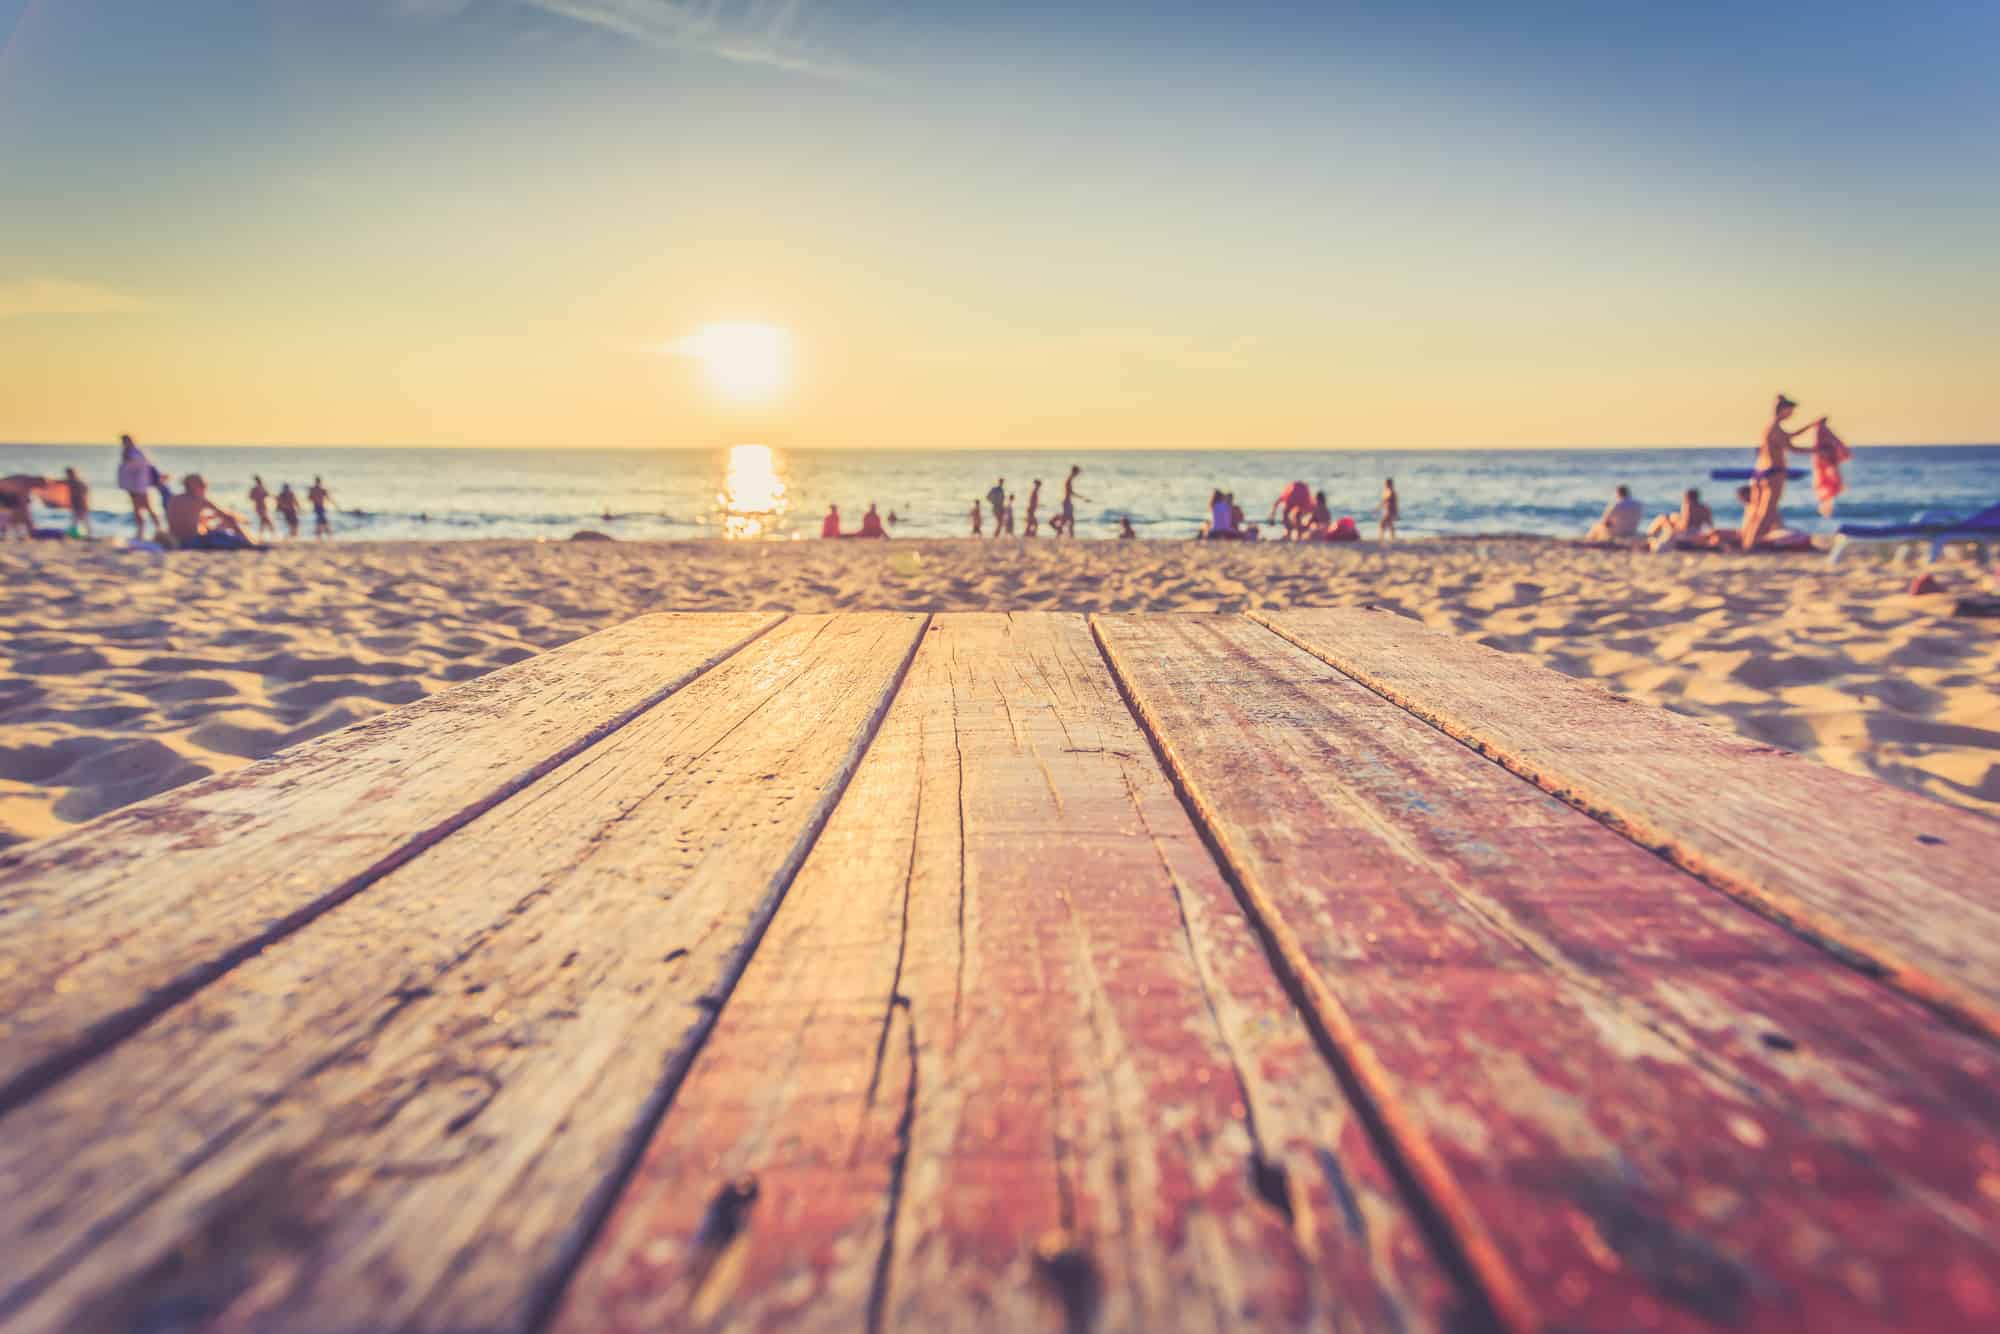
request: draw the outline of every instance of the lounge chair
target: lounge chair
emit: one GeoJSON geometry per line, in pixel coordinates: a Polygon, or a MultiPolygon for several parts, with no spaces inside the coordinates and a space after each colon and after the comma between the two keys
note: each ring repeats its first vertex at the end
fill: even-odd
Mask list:
{"type": "Polygon", "coordinates": [[[1829,556],[1829,565],[1836,562],[1849,541],[1930,542],[1932,562],[1940,558],[1944,545],[1954,541],[1971,541],[1981,544],[2000,543],[2000,503],[1966,517],[1921,513],[1907,523],[1886,525],[1841,524],[1829,556]]]}

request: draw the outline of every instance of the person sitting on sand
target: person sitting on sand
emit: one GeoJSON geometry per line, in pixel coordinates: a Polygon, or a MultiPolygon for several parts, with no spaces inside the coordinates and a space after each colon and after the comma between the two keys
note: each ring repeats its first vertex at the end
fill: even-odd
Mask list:
{"type": "Polygon", "coordinates": [[[1333,521],[1327,496],[1323,489],[1314,493],[1313,501],[1308,521],[1308,537],[1322,539],[1331,531],[1333,521]]]}
{"type": "Polygon", "coordinates": [[[327,538],[333,534],[328,517],[328,507],[332,502],[332,497],[319,476],[315,476],[314,483],[308,494],[308,498],[313,506],[315,515],[315,538],[327,538]]]}
{"type": "Polygon", "coordinates": [[[1615,497],[1583,539],[1588,542],[1616,542],[1628,540],[1637,535],[1644,508],[1631,495],[1628,486],[1621,484],[1616,487],[1615,497]]]}
{"type": "Polygon", "coordinates": [[[275,531],[269,516],[268,505],[270,495],[260,475],[253,475],[253,486],[247,494],[253,504],[258,522],[258,534],[260,538],[266,533],[275,531]]]}
{"type": "Polygon", "coordinates": [[[1136,532],[1128,515],[1121,517],[1118,538],[1122,540],[1131,540],[1136,539],[1136,532]]]}
{"type": "Polygon", "coordinates": [[[1038,512],[1040,491],[1042,486],[1042,480],[1036,477],[1032,482],[1030,495],[1028,499],[1023,532],[1024,537],[1035,537],[1038,532],[1038,512]]]}
{"type": "Polygon", "coordinates": [[[275,506],[287,529],[287,536],[295,540],[299,534],[299,498],[288,482],[283,482],[275,501],[275,506]]]}
{"type": "Polygon", "coordinates": [[[979,500],[975,499],[970,509],[971,529],[971,537],[975,539],[982,537],[983,506],[979,500]]]}
{"type": "Polygon", "coordinates": [[[1392,477],[1386,478],[1377,508],[1378,524],[1378,541],[1393,539],[1396,535],[1396,529],[1399,516],[1399,500],[1392,477]]]}
{"type": "Polygon", "coordinates": [[[1752,500],[1747,508],[1741,535],[1741,546],[1744,551],[1752,550],[1778,527],[1780,506],[1788,474],[1788,453],[1795,438],[1815,429],[1827,420],[1824,416],[1795,431],[1787,430],[1784,425],[1796,409],[1797,403],[1781,394],[1774,401],[1773,416],[1759,448],[1751,481],[1752,500]]]}
{"type": "Polygon", "coordinates": [[[1295,480],[1280,495],[1271,507],[1269,520],[1278,520],[1282,509],[1283,529],[1286,540],[1302,540],[1309,530],[1313,496],[1308,485],[1304,480],[1295,480]]]}
{"type": "Polygon", "coordinates": [[[121,453],[117,473],[117,485],[129,495],[135,526],[135,540],[144,540],[146,536],[146,519],[152,519],[156,538],[164,538],[165,532],[158,514],[153,507],[151,496],[156,468],[128,434],[121,436],[121,453]]]}
{"type": "Polygon", "coordinates": [[[1238,502],[1233,492],[1227,492],[1225,497],[1229,507],[1233,526],[1238,536],[1244,540],[1258,540],[1260,536],[1259,526],[1248,523],[1245,513],[1238,502]]]}
{"type": "Polygon", "coordinates": [[[89,501],[89,487],[72,465],[65,469],[65,481],[68,487],[69,508],[72,516],[72,531],[78,536],[93,537],[89,501]]]}
{"type": "Polygon", "coordinates": [[[823,519],[820,534],[821,538],[826,539],[840,538],[844,536],[841,530],[841,523],[837,505],[829,504],[827,513],[823,519]]]}
{"type": "Polygon", "coordinates": [[[1240,540],[1245,536],[1238,527],[1237,516],[1239,512],[1234,507],[1231,496],[1219,489],[1214,489],[1209,504],[1210,518],[1197,536],[1211,540],[1240,540]]]}
{"type": "Polygon", "coordinates": [[[1684,492],[1682,507],[1677,513],[1658,515],[1648,530],[1647,536],[1654,549],[1658,550],[1675,541],[1694,537],[1715,526],[1712,511],[1701,501],[1699,490],[1691,488],[1684,492]]]}
{"type": "Polygon", "coordinates": [[[244,530],[238,517],[217,506],[207,498],[205,481],[199,474],[189,473],[182,480],[183,492],[170,500],[166,508],[166,523],[175,545],[186,550],[236,550],[253,548],[257,545],[244,530]]]}
{"type": "Polygon", "coordinates": [[[866,539],[884,539],[888,537],[875,503],[871,502],[866,510],[857,536],[866,539]]]}

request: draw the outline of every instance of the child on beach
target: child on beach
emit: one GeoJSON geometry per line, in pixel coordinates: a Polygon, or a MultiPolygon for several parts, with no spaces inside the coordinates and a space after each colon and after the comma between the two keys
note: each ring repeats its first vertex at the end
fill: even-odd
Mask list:
{"type": "Polygon", "coordinates": [[[1118,536],[1119,540],[1134,540],[1137,536],[1129,516],[1121,516],[1118,536]]]}
{"type": "Polygon", "coordinates": [[[289,482],[283,482],[275,501],[275,506],[287,529],[287,536],[295,540],[299,534],[299,499],[289,482]]]}
{"type": "Polygon", "coordinates": [[[983,507],[980,501],[975,499],[970,509],[971,529],[971,537],[975,539],[982,537],[982,529],[983,507]]]}
{"type": "Polygon", "coordinates": [[[1041,479],[1037,478],[1033,480],[1027,505],[1024,530],[1024,536],[1033,537],[1038,534],[1038,516],[1039,496],[1042,484],[1041,479]]]}
{"type": "Polygon", "coordinates": [[[92,537],[88,486],[73,466],[65,468],[65,479],[68,489],[69,506],[72,518],[72,534],[84,537],[92,537]]]}
{"type": "Polygon", "coordinates": [[[1397,522],[1399,515],[1399,500],[1394,484],[1393,478],[1386,478],[1377,510],[1378,518],[1378,540],[1389,540],[1395,538],[1397,522]]]}
{"type": "Polygon", "coordinates": [[[1001,531],[1010,536],[1015,535],[1015,497],[1014,493],[1008,493],[1005,499],[1002,517],[1001,531]]]}

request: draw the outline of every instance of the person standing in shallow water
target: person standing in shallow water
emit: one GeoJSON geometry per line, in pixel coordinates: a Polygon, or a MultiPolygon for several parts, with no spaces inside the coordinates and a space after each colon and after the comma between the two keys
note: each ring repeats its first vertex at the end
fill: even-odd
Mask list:
{"type": "Polygon", "coordinates": [[[299,520],[300,516],[299,499],[289,482],[283,482],[275,501],[275,506],[286,527],[288,538],[295,539],[299,536],[299,520]]]}
{"type": "Polygon", "coordinates": [[[308,498],[313,507],[315,516],[315,538],[326,538],[333,535],[328,516],[328,506],[332,501],[331,493],[324,487],[322,479],[316,475],[313,484],[308,493],[308,498]]]}
{"type": "Polygon", "coordinates": [[[1394,483],[1393,478],[1386,478],[1378,508],[1378,540],[1388,540],[1396,537],[1396,528],[1399,515],[1399,500],[1394,483]]]}
{"type": "Polygon", "coordinates": [[[991,508],[994,521],[994,536],[998,537],[1003,529],[1004,512],[1007,504],[1008,494],[1005,488],[1005,478],[998,479],[994,485],[986,494],[987,502],[991,508]]]}
{"type": "Polygon", "coordinates": [[[1038,517],[1039,498],[1042,485],[1041,479],[1037,478],[1033,480],[1027,505],[1023,535],[1027,537],[1037,536],[1039,526],[1038,517]]]}
{"type": "Polygon", "coordinates": [[[253,504],[258,524],[258,537],[274,531],[268,510],[270,495],[260,475],[253,475],[253,485],[247,495],[253,504]]]}
{"type": "Polygon", "coordinates": [[[983,534],[982,524],[983,514],[983,507],[981,502],[975,498],[970,510],[971,530],[971,537],[975,539],[981,538],[983,534]]]}

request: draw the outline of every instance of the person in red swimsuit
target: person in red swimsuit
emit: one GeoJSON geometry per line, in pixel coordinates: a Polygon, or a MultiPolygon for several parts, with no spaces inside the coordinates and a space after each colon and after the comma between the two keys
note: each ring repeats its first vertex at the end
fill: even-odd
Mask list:
{"type": "Polygon", "coordinates": [[[830,504],[827,513],[822,522],[821,538],[839,538],[843,536],[840,526],[840,519],[837,505],[830,504]]]}
{"type": "Polygon", "coordinates": [[[1307,534],[1311,525],[1313,498],[1311,490],[1305,481],[1297,480],[1290,484],[1273,504],[1269,518],[1276,520],[1282,508],[1285,537],[1289,540],[1302,540],[1307,534]]]}

